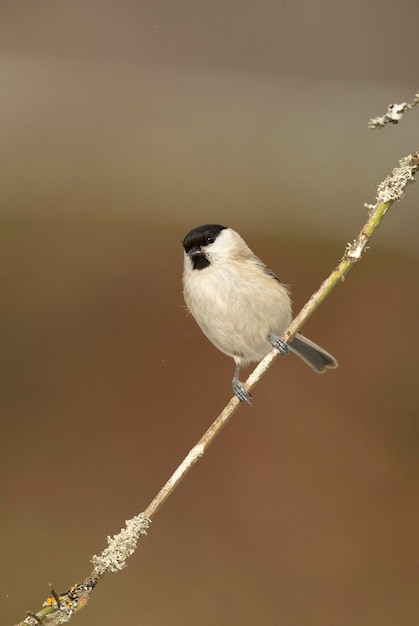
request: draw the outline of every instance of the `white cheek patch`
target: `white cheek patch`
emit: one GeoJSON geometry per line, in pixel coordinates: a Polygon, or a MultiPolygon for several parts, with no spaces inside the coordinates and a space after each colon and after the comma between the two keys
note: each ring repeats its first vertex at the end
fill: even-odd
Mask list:
{"type": "Polygon", "coordinates": [[[226,229],[221,231],[214,243],[207,246],[207,255],[211,262],[227,262],[231,259],[232,251],[233,253],[236,245],[237,245],[234,240],[233,233],[230,229],[226,229]]]}

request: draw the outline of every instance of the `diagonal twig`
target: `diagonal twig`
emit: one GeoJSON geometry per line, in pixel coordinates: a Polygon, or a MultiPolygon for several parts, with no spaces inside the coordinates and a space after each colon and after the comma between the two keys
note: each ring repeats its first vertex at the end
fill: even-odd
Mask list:
{"type": "Polygon", "coordinates": [[[375,117],[370,119],[368,123],[368,128],[373,129],[377,129],[382,128],[388,124],[397,124],[402,118],[405,112],[413,108],[419,104],[419,92],[417,92],[414,97],[413,101],[410,103],[402,102],[404,103],[396,103],[388,105],[386,113],[382,116],[375,117]]]}
{"type": "MultiPolygon", "coordinates": [[[[233,397],[197,443],[190,451],[144,512],[127,521],[125,527],[117,534],[108,538],[108,546],[101,554],[92,558],[94,568],[90,575],[81,583],[75,585],[65,593],[59,594],[52,592],[52,596],[45,601],[40,611],[36,613],[28,613],[27,618],[15,626],[56,626],[68,622],[76,612],[86,605],[94,588],[105,573],[118,571],[124,568],[127,560],[136,550],[138,539],[146,533],[152,518],[196,462],[200,459],[210,445],[228,422],[240,403],[237,398],[233,397]]],[[[392,204],[402,199],[407,186],[413,182],[419,166],[419,152],[415,152],[401,160],[398,166],[392,172],[378,187],[375,205],[366,205],[368,212],[367,220],[353,242],[348,244],[339,263],[305,305],[284,334],[283,339],[289,342],[331,292],[345,277],[354,264],[360,260],[372,236],[392,204]]],[[[270,367],[279,354],[276,350],[272,350],[257,366],[244,384],[249,391],[253,388],[270,367]]]]}

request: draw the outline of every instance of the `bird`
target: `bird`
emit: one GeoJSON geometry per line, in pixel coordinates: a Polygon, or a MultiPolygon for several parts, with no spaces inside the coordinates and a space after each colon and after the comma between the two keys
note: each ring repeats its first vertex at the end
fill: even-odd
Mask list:
{"type": "Polygon", "coordinates": [[[251,395],[239,379],[240,370],[244,365],[261,360],[275,347],[283,356],[291,351],[296,354],[317,372],[322,373],[325,369],[338,367],[338,363],[332,355],[312,341],[299,333],[287,344],[281,337],[292,320],[292,308],[289,290],[269,268],[253,253],[239,233],[231,228],[218,224],[204,224],[189,231],[182,241],[184,253],[183,274],[183,293],[186,306],[207,338],[223,353],[234,359],[235,367],[232,383],[233,392],[240,401],[251,404],[251,395]]]}

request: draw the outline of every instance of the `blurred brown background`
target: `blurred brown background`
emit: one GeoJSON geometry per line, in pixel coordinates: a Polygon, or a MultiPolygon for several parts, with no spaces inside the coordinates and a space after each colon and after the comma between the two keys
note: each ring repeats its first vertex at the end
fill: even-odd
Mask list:
{"type": "MultiPolygon", "coordinates": [[[[2,349],[0,623],[12,624],[40,606],[50,582],[61,591],[90,573],[89,556],[104,549],[106,535],[117,533],[126,519],[143,510],[230,397],[233,362],[211,346],[182,308],[180,241],[188,229],[211,220],[233,226],[292,289],[297,310],[333,267],[365,218],[364,202],[373,202],[376,186],[404,155],[418,148],[418,110],[411,111],[401,124],[378,132],[367,131],[368,118],[384,113],[388,103],[411,99],[418,88],[417,42],[418,0],[371,2],[190,2],[5,0],[0,3],[0,94],[2,349]]],[[[338,357],[340,369],[318,377],[293,356],[277,362],[255,391],[253,408],[243,407],[155,518],[150,531],[126,570],[101,581],[88,608],[75,618],[80,625],[220,625],[417,625],[419,614],[418,524],[419,444],[417,387],[418,307],[418,185],[387,216],[367,255],[312,319],[304,331],[338,357]]]]}

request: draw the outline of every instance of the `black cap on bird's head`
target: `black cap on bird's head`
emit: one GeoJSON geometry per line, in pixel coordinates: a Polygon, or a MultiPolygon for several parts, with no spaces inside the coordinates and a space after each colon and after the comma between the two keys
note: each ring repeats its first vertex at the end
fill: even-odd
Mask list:
{"type": "Polygon", "coordinates": [[[210,259],[206,253],[208,250],[208,246],[214,243],[221,232],[228,227],[216,224],[207,224],[205,225],[199,226],[189,232],[185,237],[182,243],[184,250],[190,259],[194,270],[203,270],[211,264],[210,259]]]}
{"type": "Polygon", "coordinates": [[[197,253],[202,248],[210,244],[214,243],[221,231],[226,229],[228,227],[217,224],[206,224],[197,227],[188,232],[182,242],[183,248],[187,254],[191,253],[195,250],[197,253]]]}

